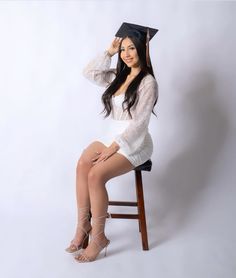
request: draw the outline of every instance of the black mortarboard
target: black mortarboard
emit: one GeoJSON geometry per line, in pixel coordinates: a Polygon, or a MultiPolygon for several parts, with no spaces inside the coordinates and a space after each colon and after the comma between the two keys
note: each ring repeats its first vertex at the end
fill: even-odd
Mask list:
{"type": "Polygon", "coordinates": [[[158,32],[158,29],[155,29],[148,27],[135,24],[124,22],[120,27],[115,36],[117,37],[121,37],[122,38],[128,35],[134,34],[138,35],[138,33],[141,39],[141,37],[145,39],[146,39],[148,31],[149,29],[149,40],[151,40],[154,35],[158,32]]]}
{"type": "Polygon", "coordinates": [[[124,21],[115,35],[115,36],[123,38],[127,36],[134,36],[145,42],[146,42],[146,56],[147,66],[150,66],[149,46],[149,42],[158,31],[158,29],[156,29],[148,27],[130,23],[125,22],[124,21]]]}

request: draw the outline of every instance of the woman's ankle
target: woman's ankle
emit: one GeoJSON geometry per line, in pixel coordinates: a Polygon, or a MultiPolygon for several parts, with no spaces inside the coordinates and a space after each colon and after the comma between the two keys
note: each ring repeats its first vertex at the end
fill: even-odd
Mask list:
{"type": "Polygon", "coordinates": [[[94,231],[92,227],[91,233],[91,237],[94,238],[96,238],[96,240],[103,241],[106,239],[107,239],[105,233],[100,231],[97,232],[95,229],[94,231]]]}
{"type": "Polygon", "coordinates": [[[91,228],[91,224],[90,221],[86,220],[88,221],[79,221],[77,225],[77,229],[81,229],[87,231],[91,230],[92,226],[91,228]]]}

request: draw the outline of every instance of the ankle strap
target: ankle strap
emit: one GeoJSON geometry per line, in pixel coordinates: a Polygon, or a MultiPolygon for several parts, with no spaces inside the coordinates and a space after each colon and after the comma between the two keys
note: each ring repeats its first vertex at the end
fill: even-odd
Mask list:
{"type": "Polygon", "coordinates": [[[95,219],[95,221],[99,221],[100,219],[107,218],[108,214],[105,215],[96,217],[92,217],[93,222],[95,219]]]}
{"type": "MultiPolygon", "coordinates": [[[[109,218],[109,214],[106,214],[106,215],[95,217],[90,218],[92,219],[92,221],[93,225],[104,226],[105,224],[105,220],[108,216],[109,218]]],[[[100,234],[104,233],[103,227],[102,229],[101,227],[101,231],[100,231],[94,235],[91,235],[91,241],[94,241],[97,246],[102,249],[103,248],[96,240],[96,239],[100,234]]]]}
{"type": "Polygon", "coordinates": [[[89,220],[90,214],[90,207],[82,207],[78,208],[78,219],[79,223],[81,221],[89,220]]]}

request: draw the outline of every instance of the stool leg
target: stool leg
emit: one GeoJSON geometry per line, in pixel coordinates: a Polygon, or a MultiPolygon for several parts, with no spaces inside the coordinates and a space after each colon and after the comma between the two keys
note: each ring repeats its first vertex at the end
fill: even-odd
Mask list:
{"type": "Polygon", "coordinates": [[[149,250],[148,242],[147,229],[146,224],[145,209],[143,192],[142,177],[141,171],[135,171],[136,190],[138,207],[139,221],[139,227],[141,230],[142,244],[143,250],[149,250]]]}

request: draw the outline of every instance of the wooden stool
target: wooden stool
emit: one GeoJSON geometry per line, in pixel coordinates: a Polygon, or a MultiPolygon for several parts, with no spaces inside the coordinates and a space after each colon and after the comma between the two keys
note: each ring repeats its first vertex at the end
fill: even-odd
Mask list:
{"type": "MultiPolygon", "coordinates": [[[[142,244],[143,250],[149,250],[148,241],[147,229],[146,225],[145,208],[143,192],[142,175],[142,171],[151,171],[152,165],[152,163],[150,159],[143,164],[139,166],[134,169],[135,173],[136,197],[137,202],[121,201],[109,201],[109,206],[126,206],[137,207],[137,214],[124,214],[112,213],[108,213],[108,217],[114,218],[131,219],[138,219],[139,223],[139,231],[141,234],[142,244]]],[[[83,245],[85,249],[87,247],[89,238],[87,237],[83,245]]],[[[90,211],[90,220],[91,218],[91,213],[90,211]]]]}
{"type": "Polygon", "coordinates": [[[109,214],[111,218],[133,219],[138,219],[139,223],[139,231],[141,234],[142,244],[143,250],[149,250],[148,241],[147,229],[146,225],[145,208],[143,192],[142,175],[142,171],[151,171],[152,165],[152,163],[150,159],[143,164],[139,166],[134,169],[135,173],[135,177],[136,191],[137,201],[135,202],[123,201],[109,201],[109,206],[128,206],[137,207],[137,214],[123,214],[113,213],[109,214]]]}

